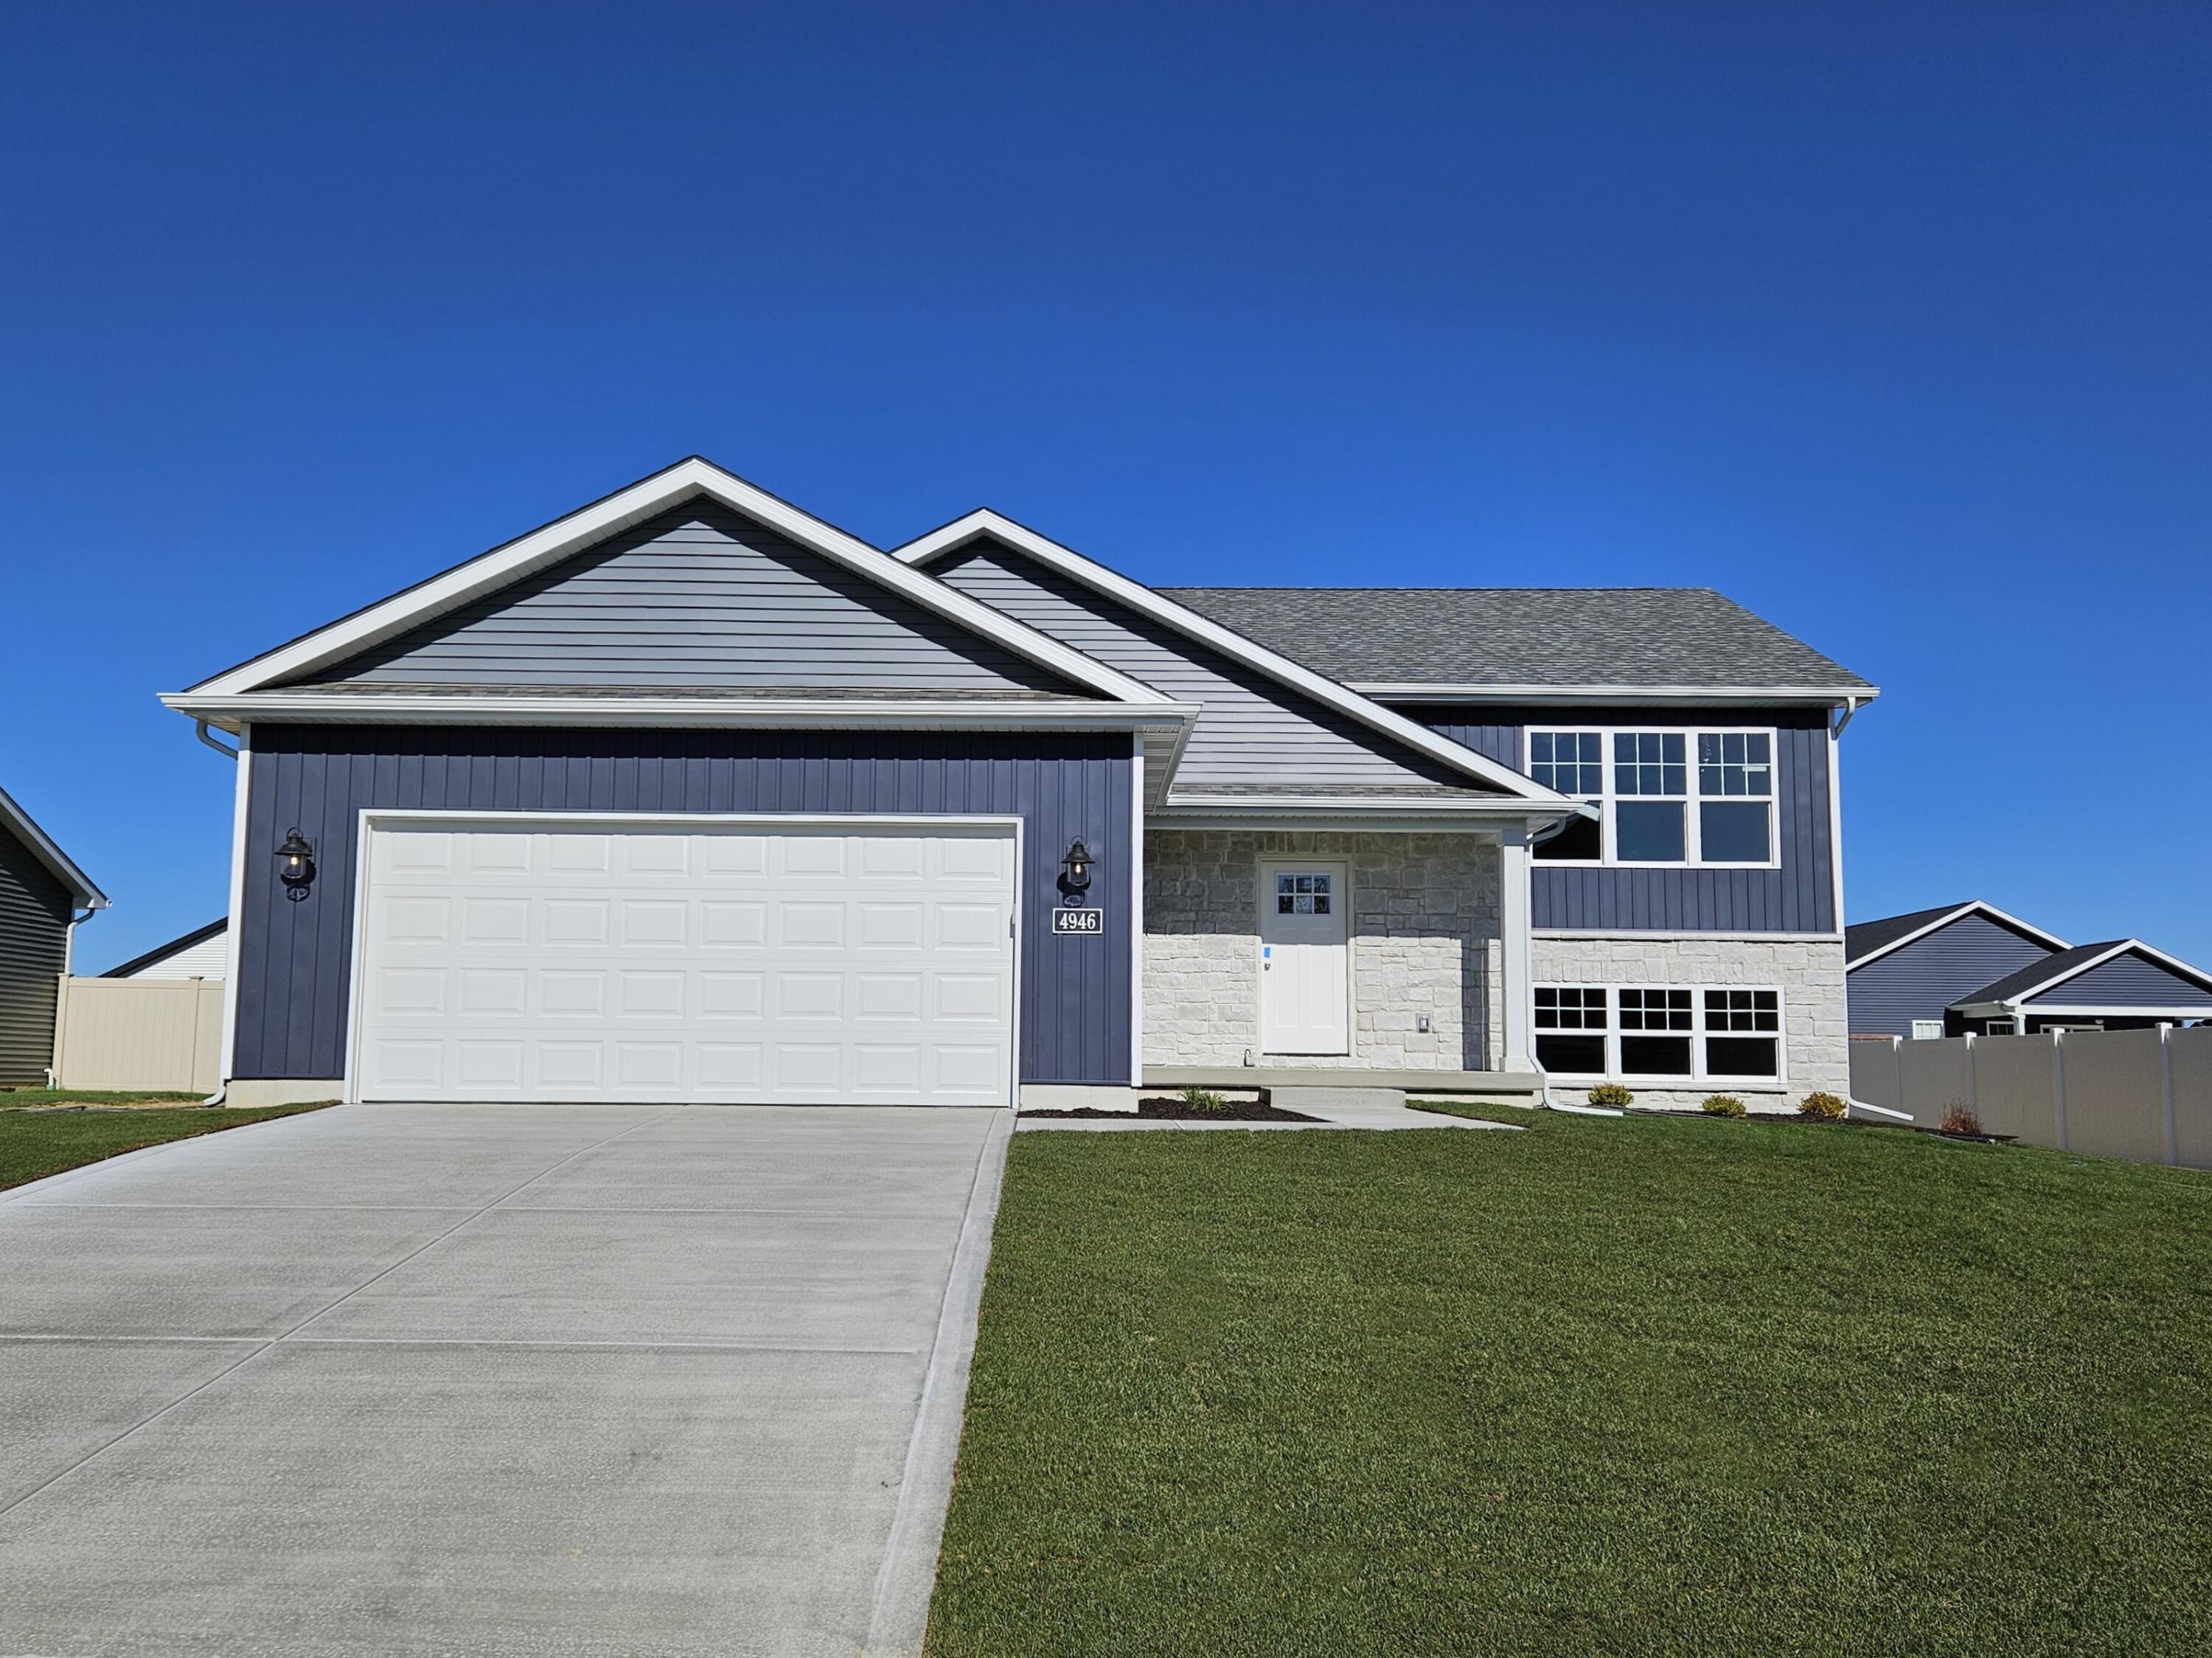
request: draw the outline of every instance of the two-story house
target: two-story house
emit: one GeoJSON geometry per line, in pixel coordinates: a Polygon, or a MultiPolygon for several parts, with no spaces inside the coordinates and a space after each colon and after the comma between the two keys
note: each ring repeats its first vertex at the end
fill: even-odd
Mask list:
{"type": "Polygon", "coordinates": [[[1575,1095],[1609,1078],[1663,1105],[1723,1090],[1768,1108],[1847,1083],[1836,739],[1874,688],[1738,606],[1705,590],[1153,589],[995,513],[978,512],[886,552],[695,458],[164,701],[239,741],[226,1075],[233,1098],[617,1100],[1127,1105],[1139,1086],[1356,1079],[1440,1092],[1575,1095]]]}

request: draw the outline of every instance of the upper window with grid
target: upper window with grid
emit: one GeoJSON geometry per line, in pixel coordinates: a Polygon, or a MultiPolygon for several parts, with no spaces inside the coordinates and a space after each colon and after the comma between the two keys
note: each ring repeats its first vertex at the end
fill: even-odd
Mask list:
{"type": "Polygon", "coordinates": [[[1629,865],[1771,865],[1775,842],[1776,739],[1772,732],[1592,730],[1529,732],[1529,772],[1535,780],[1594,806],[1594,815],[1571,820],[1535,844],[1534,855],[1540,860],[1629,865]]]}
{"type": "Polygon", "coordinates": [[[1594,732],[1535,732],[1530,737],[1531,774],[1536,781],[1566,795],[1595,797],[1603,794],[1601,734],[1594,732]]]}
{"type": "Polygon", "coordinates": [[[1328,914],[1332,913],[1331,898],[1332,876],[1327,873],[1311,874],[1279,873],[1276,878],[1277,913],[1283,914],[1328,914]]]}

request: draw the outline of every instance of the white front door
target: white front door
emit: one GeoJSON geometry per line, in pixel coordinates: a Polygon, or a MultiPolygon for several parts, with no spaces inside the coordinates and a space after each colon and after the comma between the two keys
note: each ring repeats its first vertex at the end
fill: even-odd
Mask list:
{"type": "Polygon", "coordinates": [[[1006,1105],[1013,1084],[1015,845],[1012,825],[545,821],[519,814],[507,820],[372,822],[366,865],[355,1093],[363,1100],[630,1101],[1006,1105]]]}
{"type": "Polygon", "coordinates": [[[1269,863],[1261,866],[1261,1030],[1262,1052],[1272,1054],[1348,1055],[1348,954],[1344,865],[1328,863],[1269,863]]]}

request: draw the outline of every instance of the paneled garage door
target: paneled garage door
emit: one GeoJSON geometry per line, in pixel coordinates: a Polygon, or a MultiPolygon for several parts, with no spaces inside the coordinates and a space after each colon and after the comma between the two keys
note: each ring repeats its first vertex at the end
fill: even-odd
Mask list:
{"type": "Polygon", "coordinates": [[[366,1100],[681,1101],[1005,1105],[1012,1097],[1016,854],[1012,825],[720,825],[418,820],[370,823],[356,1055],[356,1096],[366,1100]]]}

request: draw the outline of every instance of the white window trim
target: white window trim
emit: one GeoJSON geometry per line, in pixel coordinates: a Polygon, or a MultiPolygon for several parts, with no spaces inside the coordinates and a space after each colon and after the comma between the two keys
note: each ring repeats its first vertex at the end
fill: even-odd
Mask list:
{"type": "Polygon", "coordinates": [[[1677,726],[1659,725],[1625,724],[1603,726],[1564,723],[1530,724],[1523,734],[1533,775],[1533,738],[1537,734],[1596,734],[1600,739],[1601,795],[1570,797],[1598,805],[1602,818],[1602,845],[1607,854],[1596,859],[1534,859],[1540,866],[1559,868],[1778,870],[1781,866],[1779,809],[1780,750],[1778,727],[1752,726],[1677,726]],[[1767,796],[1769,857],[1763,862],[1706,860],[1702,857],[1699,805],[1705,801],[1749,803],[1757,797],[1704,796],[1698,793],[1695,739],[1701,735],[1765,735],[1769,741],[1770,791],[1767,796]],[[1623,735],[1679,735],[1686,738],[1686,794],[1682,796],[1620,796],[1615,786],[1613,738],[1623,735]],[[1628,860],[1609,855],[1617,843],[1615,810],[1618,801],[1645,799],[1680,800],[1685,807],[1685,859],[1678,861],[1628,860]]]}
{"type": "MultiPolygon", "coordinates": [[[[1548,1072],[1553,1079],[1571,1083],[1613,1081],[1650,1087],[1698,1087],[1738,1088],[1748,1090],[1786,1090],[1789,1087],[1789,993],[1781,985],[1739,982],[1671,983],[1639,980],[1575,981],[1547,979],[1530,989],[1604,990],[1607,996],[1607,1026],[1603,1034],[1607,1068],[1600,1072],[1548,1072]],[[1709,991],[1753,991],[1773,993],[1777,999],[1777,1072],[1771,1077],[1714,1075],[1705,1069],[1705,1041],[1711,1035],[1763,1034],[1707,1030],[1703,994],[1709,991]],[[1624,1033],[1620,1027],[1620,994],[1623,990],[1686,990],[1692,993],[1692,1029],[1685,1034],[1690,1038],[1692,1070],[1686,1074],[1629,1072],[1621,1068],[1620,1041],[1624,1033]]],[[[1594,1034],[1534,1028],[1531,1033],[1532,1047],[1547,1036],[1594,1034]]]]}

